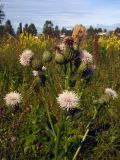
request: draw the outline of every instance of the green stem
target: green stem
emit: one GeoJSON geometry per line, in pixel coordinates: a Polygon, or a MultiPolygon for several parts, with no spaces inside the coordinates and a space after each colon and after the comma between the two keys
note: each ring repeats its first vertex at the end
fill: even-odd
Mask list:
{"type": "MultiPolygon", "coordinates": [[[[81,142],[81,144],[77,149],[72,160],[76,160],[78,155],[83,143],[85,140],[88,134],[89,130],[89,128],[88,128],[85,133],[81,142]]],[[[90,122],[89,124],[91,124],[90,122]]]]}
{"type": "Polygon", "coordinates": [[[102,107],[102,105],[100,105],[97,110],[97,111],[90,122],[88,124],[86,127],[86,131],[83,137],[80,145],[77,149],[72,160],[76,160],[82,146],[82,145],[86,139],[87,136],[90,129],[89,126],[90,128],[90,126],[96,118],[99,112],[102,107]]]}
{"type": "Polygon", "coordinates": [[[64,64],[64,65],[64,73],[66,76],[67,68],[66,64],[64,64]]]}
{"type": "Polygon", "coordinates": [[[69,82],[72,71],[72,62],[69,62],[68,67],[67,74],[65,78],[65,89],[69,89],[69,82]]]}
{"type": "MultiPolygon", "coordinates": [[[[63,117],[64,115],[62,109],[60,112],[60,118],[59,125],[57,127],[57,136],[55,146],[55,160],[58,160],[59,148],[60,139],[61,135],[61,131],[63,123],[63,117]]],[[[65,89],[69,89],[69,82],[71,74],[72,67],[72,63],[70,61],[68,68],[67,67],[65,63],[64,67],[65,81],[65,89]]]]}
{"type": "Polygon", "coordinates": [[[63,115],[63,113],[61,109],[60,115],[60,119],[59,124],[57,130],[57,135],[55,147],[55,160],[58,160],[58,156],[59,146],[60,138],[62,125],[63,115]]]}
{"type": "Polygon", "coordinates": [[[55,137],[56,139],[56,135],[52,122],[49,110],[48,105],[46,102],[46,99],[44,99],[46,110],[49,122],[52,130],[53,134],[55,137]]]}
{"type": "Polygon", "coordinates": [[[54,84],[55,83],[51,82],[49,71],[48,74],[47,78],[49,85],[50,83],[51,90],[50,90],[52,93],[54,97],[55,99],[57,94],[55,87],[54,88],[54,84]]]}

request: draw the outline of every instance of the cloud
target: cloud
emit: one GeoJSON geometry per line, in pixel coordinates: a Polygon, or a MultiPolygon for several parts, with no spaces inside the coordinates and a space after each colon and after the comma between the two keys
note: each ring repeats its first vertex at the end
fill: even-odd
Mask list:
{"type": "Polygon", "coordinates": [[[35,0],[37,1],[31,0],[23,0],[19,1],[15,0],[2,0],[2,2],[5,6],[4,7],[6,15],[6,19],[11,19],[12,23],[16,26],[17,26],[19,22],[28,23],[34,22],[37,26],[41,26],[44,24],[45,20],[51,20],[56,24],[61,26],[72,26],[76,24],[77,23],[83,23],[84,25],[99,24],[109,24],[118,23],[119,21],[120,10],[119,9],[120,5],[120,1],[118,0],[100,0],[102,1],[94,0],[84,0],[86,1],[80,0],[76,0],[72,1],[68,0],[59,0],[61,1],[53,0],[43,0],[45,1],[39,0],[35,0]]]}

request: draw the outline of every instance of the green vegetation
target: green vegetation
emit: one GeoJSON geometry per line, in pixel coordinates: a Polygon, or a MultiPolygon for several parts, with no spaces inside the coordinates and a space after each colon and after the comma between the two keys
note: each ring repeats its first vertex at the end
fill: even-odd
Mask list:
{"type": "MultiPolygon", "coordinates": [[[[120,151],[120,146],[119,142],[120,136],[120,132],[119,128],[120,124],[120,101],[119,97],[120,89],[119,71],[120,61],[120,55],[119,48],[105,48],[104,44],[108,43],[107,39],[104,38],[99,40],[98,56],[94,49],[94,40],[90,37],[86,37],[86,40],[79,41],[79,47],[88,51],[92,51],[93,61],[86,64],[80,62],[77,56],[80,49],[76,50],[76,43],[74,45],[71,37],[64,39],[64,43],[66,47],[65,53],[58,45],[62,42],[53,38],[46,37],[42,35],[37,38],[30,34],[29,37],[23,33],[19,35],[19,39],[14,39],[10,37],[4,37],[0,45],[0,124],[0,158],[3,158],[7,160],[18,160],[16,159],[25,160],[39,159],[42,160],[76,160],[82,159],[89,160],[102,160],[106,159],[111,160],[119,160],[120,151]],[[79,98],[79,104],[76,109],[68,110],[62,110],[56,98],[65,90],[74,91],[79,98]],[[8,93],[13,91],[20,93],[22,97],[20,105],[7,106],[4,98],[8,93]],[[21,62],[20,57],[24,50],[29,48],[34,54],[29,66],[23,66],[21,62]],[[105,96],[105,88],[112,88],[117,92],[118,96],[116,99],[112,100],[105,96]],[[91,74],[88,74],[90,68],[96,66],[96,70],[91,74]],[[65,55],[64,57],[57,59],[57,64],[55,60],[56,55],[65,55]],[[41,69],[44,65],[45,69],[41,69]]],[[[111,38],[109,47],[115,39],[111,37],[111,38]]]]}
{"type": "MultiPolygon", "coordinates": [[[[105,35],[101,37],[95,36],[95,34],[102,31],[101,29],[94,29],[90,27],[87,34],[84,26],[80,25],[76,25],[73,30],[73,35],[71,30],[63,28],[61,30],[50,21],[45,22],[42,35],[37,35],[37,30],[34,24],[27,24],[23,27],[21,22],[18,26],[17,37],[9,19],[5,24],[0,26],[0,33],[1,37],[0,46],[0,159],[3,160],[59,160],[119,160],[120,154],[120,97],[120,80],[119,76],[120,58],[120,39],[115,34],[120,31],[118,30],[109,37],[105,35]],[[67,35],[70,35],[61,40],[59,38],[59,33],[67,35]]],[[[0,24],[4,17],[4,13],[0,7],[0,24]]]]}

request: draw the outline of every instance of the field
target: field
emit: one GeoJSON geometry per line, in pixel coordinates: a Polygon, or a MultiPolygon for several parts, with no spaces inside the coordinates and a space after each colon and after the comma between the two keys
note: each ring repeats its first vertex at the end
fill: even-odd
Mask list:
{"type": "Polygon", "coordinates": [[[31,35],[27,35],[21,34],[18,39],[8,36],[4,37],[0,43],[0,159],[3,160],[59,160],[120,160],[120,100],[119,96],[120,92],[120,38],[114,35],[97,37],[87,36],[84,40],[80,41],[78,46],[74,45],[72,40],[68,36],[64,41],[66,48],[65,57],[63,58],[63,49],[59,48],[59,44],[63,43],[62,40],[57,39],[42,35],[35,37],[31,35]],[[28,61],[23,61],[23,58],[26,53],[30,56],[28,61]],[[79,58],[79,52],[86,54],[79,58]],[[17,99],[15,102],[16,95],[13,94],[17,94],[17,99]],[[8,95],[10,92],[12,96],[8,95]]]}

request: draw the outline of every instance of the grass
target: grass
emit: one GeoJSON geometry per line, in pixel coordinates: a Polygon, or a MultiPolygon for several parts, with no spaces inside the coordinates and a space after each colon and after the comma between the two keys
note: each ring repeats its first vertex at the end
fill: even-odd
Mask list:
{"type": "MultiPolygon", "coordinates": [[[[55,52],[54,49],[55,45],[60,42],[57,40],[40,37],[36,42],[32,36],[28,38],[22,35],[18,40],[7,38],[0,45],[0,158],[3,158],[7,160],[25,160],[30,159],[51,160],[55,158],[55,147],[57,131],[56,131],[60,124],[60,108],[55,98],[65,89],[65,76],[63,70],[63,65],[56,64],[54,57],[55,52]],[[19,55],[27,48],[31,49],[34,53],[36,59],[39,59],[42,64],[47,67],[47,71],[44,73],[47,79],[45,85],[38,87],[37,85],[37,80],[32,74],[32,68],[28,67],[23,67],[19,62],[19,55]],[[18,91],[22,96],[22,102],[18,109],[11,107],[6,107],[4,99],[5,95],[11,91],[18,91]],[[49,64],[42,61],[42,56],[45,49],[52,53],[52,60],[49,64]],[[14,136],[16,137],[16,141],[12,142],[10,138],[14,136]]],[[[113,88],[119,95],[120,91],[119,69],[120,63],[120,54],[119,50],[111,49],[106,50],[101,56],[100,51],[97,60],[94,51],[93,40],[88,38],[86,42],[85,49],[92,51],[97,68],[94,74],[91,78],[89,82],[85,81],[81,81],[81,77],[79,76],[75,87],[70,88],[81,95],[79,112],[74,113],[65,111],[63,117],[63,123],[60,127],[59,139],[57,151],[56,160],[72,160],[73,156],[80,145],[85,133],[86,127],[94,115],[97,108],[94,102],[101,97],[104,92],[105,88],[113,88]]],[[[120,122],[119,118],[120,116],[120,101],[119,97],[115,100],[110,102],[109,105],[103,107],[100,111],[95,121],[91,123],[90,130],[92,134],[87,136],[81,150],[77,156],[77,160],[81,159],[90,160],[119,160],[120,148],[120,128],[119,130],[120,122]],[[101,126],[105,125],[109,123],[110,127],[106,128],[101,126]]],[[[99,44],[99,52],[103,46],[99,44]]]]}

